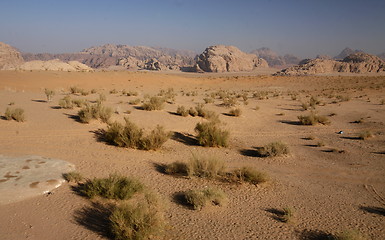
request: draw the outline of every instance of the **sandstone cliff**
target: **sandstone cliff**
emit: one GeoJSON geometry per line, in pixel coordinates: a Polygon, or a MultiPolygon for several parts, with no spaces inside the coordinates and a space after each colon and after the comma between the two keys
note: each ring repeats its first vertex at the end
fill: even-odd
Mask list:
{"type": "Polygon", "coordinates": [[[24,61],[19,51],[9,45],[2,42],[0,42],[0,70],[5,69],[7,69],[15,67],[23,63],[24,61]]]}
{"type": "Polygon", "coordinates": [[[264,60],[258,57],[253,54],[248,54],[241,51],[237,47],[231,46],[218,45],[216,46],[212,46],[207,48],[202,54],[198,56],[197,60],[197,64],[200,69],[206,72],[228,72],[247,71],[251,71],[257,67],[268,67],[268,63],[264,60]]]}

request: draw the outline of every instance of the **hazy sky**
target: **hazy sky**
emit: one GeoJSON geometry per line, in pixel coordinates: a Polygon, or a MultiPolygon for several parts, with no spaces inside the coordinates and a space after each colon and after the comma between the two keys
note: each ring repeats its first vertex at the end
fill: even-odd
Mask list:
{"type": "Polygon", "coordinates": [[[148,0],[144,1],[130,0],[0,0],[0,40],[17,48],[22,51],[35,53],[42,52],[56,53],[80,51],[85,48],[108,43],[133,45],[158,46],[180,49],[188,49],[200,53],[208,46],[217,44],[234,45],[247,52],[261,47],[268,47],[281,54],[289,53],[302,57],[314,57],[318,54],[336,55],[345,47],[360,49],[373,54],[385,52],[385,0],[225,0],[148,0]]]}

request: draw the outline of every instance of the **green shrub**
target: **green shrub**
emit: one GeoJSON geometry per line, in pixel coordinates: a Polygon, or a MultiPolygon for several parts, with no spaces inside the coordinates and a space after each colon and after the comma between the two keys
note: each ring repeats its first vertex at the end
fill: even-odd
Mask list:
{"type": "Polygon", "coordinates": [[[108,178],[95,178],[91,180],[89,179],[83,184],[79,185],[79,192],[88,198],[92,198],[98,196],[109,199],[123,200],[131,198],[134,194],[143,190],[144,189],[144,185],[135,179],[115,174],[111,174],[108,178]]]}
{"type": "Polygon", "coordinates": [[[122,147],[136,148],[144,150],[155,150],[159,148],[171,137],[170,133],[165,131],[163,127],[158,126],[147,135],[144,135],[144,131],[138,127],[133,123],[126,118],[125,119],[125,125],[115,122],[108,125],[108,129],[104,133],[104,139],[108,142],[117,146],[122,147]]]}
{"type": "Polygon", "coordinates": [[[266,145],[258,150],[259,155],[266,157],[272,157],[288,154],[289,152],[288,146],[284,143],[277,141],[279,142],[273,142],[266,145]]]}
{"type": "Polygon", "coordinates": [[[228,131],[220,129],[217,122],[211,121],[209,122],[197,123],[195,130],[197,133],[197,139],[200,145],[208,147],[227,147],[228,145],[229,135],[230,135],[228,131]]]}
{"type": "Polygon", "coordinates": [[[61,108],[68,109],[73,109],[74,106],[72,105],[74,105],[72,99],[71,101],[71,97],[68,95],[66,96],[62,99],[59,100],[59,103],[58,103],[61,108]]]}
{"type": "Polygon", "coordinates": [[[146,199],[147,200],[135,203],[130,203],[124,202],[118,205],[112,212],[109,218],[111,228],[111,232],[114,238],[118,240],[136,240],[153,239],[155,235],[160,234],[165,226],[165,222],[163,213],[161,209],[159,201],[154,201],[154,197],[150,197],[146,196],[146,199]]]}
{"type": "Polygon", "coordinates": [[[304,125],[314,125],[319,123],[325,125],[326,125],[330,124],[330,120],[325,116],[322,116],[317,114],[313,112],[309,115],[303,116],[305,115],[298,116],[298,118],[301,124],[304,125]]]}
{"type": "Polygon", "coordinates": [[[165,101],[165,98],[157,96],[154,96],[144,102],[142,106],[143,109],[149,111],[155,110],[159,110],[163,109],[165,101]]]}
{"type": "Polygon", "coordinates": [[[232,172],[231,176],[233,179],[233,181],[244,182],[248,182],[255,185],[268,181],[268,178],[266,174],[262,172],[258,171],[253,168],[249,167],[242,167],[242,168],[235,170],[232,172]]]}
{"type": "Polygon", "coordinates": [[[176,113],[181,116],[186,117],[189,115],[189,111],[183,106],[178,106],[176,113]]]}
{"type": "Polygon", "coordinates": [[[189,204],[196,210],[200,210],[201,209],[205,206],[210,203],[214,205],[224,206],[227,202],[227,197],[225,193],[221,190],[219,189],[208,188],[204,188],[206,189],[195,190],[191,190],[187,191],[183,194],[186,201],[189,204]]]}
{"type": "Polygon", "coordinates": [[[231,109],[229,113],[229,115],[233,116],[238,117],[242,114],[242,110],[239,108],[233,108],[235,109],[231,109]]]}
{"type": "Polygon", "coordinates": [[[4,115],[6,120],[14,120],[18,122],[24,122],[26,118],[25,117],[24,110],[20,108],[10,109],[12,108],[6,108],[5,114],[4,115]]]}
{"type": "Polygon", "coordinates": [[[50,89],[45,88],[45,89],[44,91],[47,98],[48,103],[49,102],[51,101],[53,96],[55,95],[55,91],[50,89]]]}

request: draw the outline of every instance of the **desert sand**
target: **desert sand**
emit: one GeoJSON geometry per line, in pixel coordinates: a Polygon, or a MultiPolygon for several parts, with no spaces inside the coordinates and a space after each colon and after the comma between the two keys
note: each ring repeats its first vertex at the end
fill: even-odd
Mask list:
{"type": "MultiPolygon", "coordinates": [[[[126,72],[72,72],[34,71],[30,72],[0,71],[0,116],[9,106],[24,108],[26,115],[26,122],[0,120],[0,154],[13,157],[33,155],[65,160],[75,165],[77,170],[88,178],[105,177],[112,173],[136,177],[162,197],[168,206],[166,212],[167,228],[164,235],[154,239],[322,239],[312,238],[347,230],[358,230],[369,239],[385,239],[385,105],[381,104],[385,96],[385,77],[357,75],[351,76],[308,76],[296,77],[247,74],[221,74],[126,72]],[[107,97],[106,104],[117,111],[112,118],[121,122],[125,116],[142,128],[151,129],[158,124],[189,139],[195,138],[194,128],[197,123],[205,120],[199,117],[183,117],[173,114],[180,105],[188,107],[204,102],[205,95],[220,90],[247,92],[249,98],[247,106],[239,99],[239,107],[244,111],[240,117],[224,115],[230,110],[220,105],[222,101],[217,99],[205,107],[218,113],[225,129],[230,131],[230,145],[226,148],[210,148],[198,146],[181,137],[168,140],[159,151],[146,151],[121,148],[98,141],[95,135],[96,130],[106,128],[106,124],[96,121],[85,125],[73,119],[79,109],[57,109],[58,101],[67,94],[72,85],[88,90],[95,89],[107,97]],[[192,153],[215,156],[225,161],[228,167],[251,166],[267,173],[271,180],[264,185],[234,184],[195,178],[177,178],[158,171],[155,165],[190,159],[192,153]],[[179,204],[174,197],[177,192],[204,186],[218,186],[230,197],[227,206],[211,206],[197,212],[179,204]],[[178,95],[174,104],[167,104],[162,111],[143,111],[127,103],[131,100],[149,94],[153,95],[172,87],[178,95]],[[323,103],[315,108],[320,114],[329,116],[331,125],[302,126],[298,124],[297,116],[307,114],[301,107],[301,101],[308,101],[311,96],[316,96],[323,103]],[[273,141],[282,141],[288,145],[290,152],[287,156],[262,158],[253,154],[256,148],[273,141]],[[289,224],[277,220],[276,211],[285,207],[295,208],[295,220],[289,224]],[[369,129],[375,136],[365,140],[357,139],[358,133],[369,129]],[[51,102],[46,102],[44,88],[54,89],[56,93],[51,102]],[[268,99],[253,98],[253,92],[268,91],[268,99]],[[139,96],[121,96],[122,89],[138,92],[139,96]],[[197,96],[183,95],[181,91],[188,92],[197,91],[197,96]],[[112,89],[119,90],[118,94],[109,94],[112,89]]],[[[67,183],[49,193],[21,201],[0,206],[0,239],[14,240],[25,239],[108,239],[90,201],[76,194],[71,188],[72,184],[67,183]]],[[[98,94],[72,97],[96,100],[98,94]]]]}

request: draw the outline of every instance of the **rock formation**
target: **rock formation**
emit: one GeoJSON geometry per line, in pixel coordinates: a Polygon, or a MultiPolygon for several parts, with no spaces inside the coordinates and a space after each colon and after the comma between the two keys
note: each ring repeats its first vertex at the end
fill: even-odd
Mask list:
{"type": "Polygon", "coordinates": [[[251,53],[254,54],[263,59],[265,59],[270,67],[280,67],[284,66],[295,65],[299,63],[300,59],[297,57],[293,55],[287,54],[283,56],[280,56],[275,52],[268,48],[264,47],[252,51],[251,53]]]}
{"type": "Polygon", "coordinates": [[[321,59],[303,60],[300,65],[299,65],[284,69],[275,75],[304,75],[326,73],[385,73],[385,61],[376,56],[360,52],[349,55],[341,61],[334,60],[330,59],[321,59]]]}
{"type": "Polygon", "coordinates": [[[57,59],[53,60],[45,61],[42,61],[38,60],[26,62],[18,66],[7,69],[10,70],[17,70],[32,71],[30,70],[39,71],[87,71],[92,71],[92,68],[88,67],[88,66],[77,61],[70,61],[66,63],[57,59]]]}
{"type": "Polygon", "coordinates": [[[23,63],[24,61],[19,51],[9,45],[2,42],[0,42],[0,70],[6,69],[13,68],[23,63]]]}
{"type": "Polygon", "coordinates": [[[202,54],[198,56],[197,60],[197,64],[202,71],[209,72],[228,72],[247,71],[251,71],[257,67],[269,67],[266,61],[252,54],[248,54],[241,51],[237,47],[231,46],[218,45],[216,46],[212,46],[207,48],[202,54]]]}

